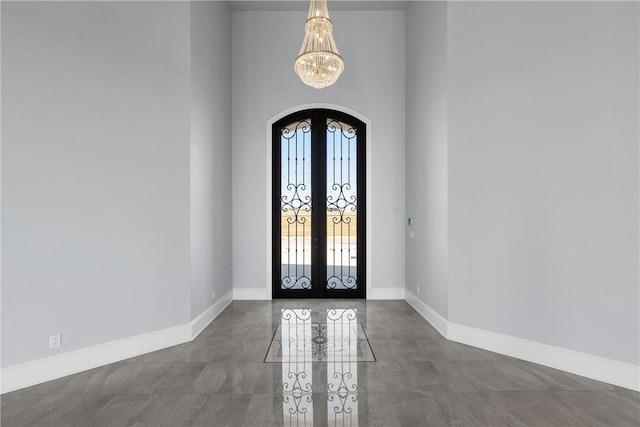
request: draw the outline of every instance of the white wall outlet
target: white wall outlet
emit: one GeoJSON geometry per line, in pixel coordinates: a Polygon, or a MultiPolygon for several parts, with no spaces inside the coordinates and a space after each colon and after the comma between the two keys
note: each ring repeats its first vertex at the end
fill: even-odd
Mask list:
{"type": "Polygon", "coordinates": [[[417,293],[419,296],[420,292],[420,288],[418,285],[417,289],[417,293]]]}
{"type": "Polygon", "coordinates": [[[212,291],[212,301],[215,300],[215,291],[212,291]]]}
{"type": "Polygon", "coordinates": [[[61,334],[54,334],[56,335],[51,335],[49,338],[49,343],[50,349],[61,347],[61,334]]]}

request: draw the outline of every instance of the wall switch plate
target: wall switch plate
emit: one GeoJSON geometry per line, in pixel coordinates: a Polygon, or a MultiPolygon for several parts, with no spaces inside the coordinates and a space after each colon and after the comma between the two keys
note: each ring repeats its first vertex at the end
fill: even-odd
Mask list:
{"type": "Polygon", "coordinates": [[[56,335],[51,335],[49,338],[49,343],[50,349],[61,347],[61,334],[54,334],[56,335]]]}
{"type": "Polygon", "coordinates": [[[212,300],[215,300],[215,291],[212,291],[212,300]]]}
{"type": "Polygon", "coordinates": [[[417,287],[417,294],[420,294],[420,287],[417,287]]]}

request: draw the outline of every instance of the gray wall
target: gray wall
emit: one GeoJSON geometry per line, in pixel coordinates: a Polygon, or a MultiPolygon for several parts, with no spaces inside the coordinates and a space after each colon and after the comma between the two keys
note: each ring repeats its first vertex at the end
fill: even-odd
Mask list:
{"type": "Polygon", "coordinates": [[[406,71],[406,216],[412,218],[412,225],[406,227],[406,278],[407,290],[415,294],[445,318],[448,314],[448,257],[447,190],[447,6],[445,2],[431,2],[409,2],[406,12],[406,50],[412,54],[407,56],[406,71]]]}
{"type": "Polygon", "coordinates": [[[189,322],[189,316],[189,223],[189,3],[2,2],[2,249],[2,366],[9,365],[189,322]],[[48,335],[62,332],[62,347],[56,351],[49,350],[48,335]]]}
{"type": "Polygon", "coordinates": [[[194,319],[211,304],[214,289],[218,298],[231,290],[231,228],[219,225],[231,223],[231,113],[231,11],[224,3],[146,2],[2,2],[2,345],[2,366],[6,366],[182,324],[194,319]],[[62,348],[55,350],[48,349],[48,336],[62,332],[62,348]]]}
{"type": "Polygon", "coordinates": [[[450,284],[449,321],[630,363],[639,363],[638,191],[639,77],[638,2],[473,2],[469,3],[451,2],[448,9],[449,177],[449,250],[450,284]]]}
{"type": "Polygon", "coordinates": [[[286,109],[309,102],[341,103],[373,120],[372,179],[373,203],[373,286],[404,286],[406,215],[414,218],[415,239],[406,239],[407,286],[450,321],[635,364],[639,363],[638,264],[638,3],[586,3],[470,2],[410,4],[406,18],[402,11],[334,12],[335,37],[346,61],[346,71],[335,86],[320,92],[302,85],[291,69],[302,39],[304,12],[234,12],[231,43],[228,11],[224,5],[157,2],[2,2],[2,366],[6,366],[58,353],[48,349],[48,335],[62,332],[63,352],[189,322],[210,304],[213,289],[219,297],[228,290],[233,262],[235,287],[266,287],[266,120],[286,109]],[[390,61],[373,71],[368,68],[378,54],[390,61]],[[405,24],[409,56],[405,74],[405,24]],[[258,63],[267,71],[263,75],[251,67],[258,63]],[[405,104],[407,141],[405,158],[405,104]]]}
{"type": "Polygon", "coordinates": [[[231,94],[231,11],[227,3],[219,2],[192,2],[191,7],[191,270],[192,276],[191,315],[194,319],[211,304],[213,290],[217,299],[230,291],[232,286],[231,255],[231,94]]]}
{"type": "Polygon", "coordinates": [[[271,285],[271,277],[266,277],[267,241],[266,217],[268,206],[266,188],[266,156],[271,147],[267,143],[267,121],[284,110],[306,103],[320,102],[347,106],[372,120],[372,180],[368,183],[372,190],[372,204],[373,252],[367,257],[373,268],[372,287],[404,287],[404,161],[404,111],[405,105],[404,74],[404,11],[329,12],[334,24],[334,36],[339,49],[345,60],[345,71],[335,85],[320,91],[304,85],[293,71],[293,62],[302,42],[307,12],[280,12],[236,11],[233,15],[233,252],[234,288],[266,288],[271,285]]]}

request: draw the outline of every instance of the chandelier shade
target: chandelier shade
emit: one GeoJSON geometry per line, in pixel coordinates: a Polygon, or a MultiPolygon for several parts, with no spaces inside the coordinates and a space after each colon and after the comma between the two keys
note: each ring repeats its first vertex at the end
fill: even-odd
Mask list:
{"type": "Polygon", "coordinates": [[[308,18],[305,25],[305,37],[299,53],[295,60],[294,69],[304,83],[318,89],[330,86],[336,81],[344,69],[344,62],[340,55],[332,35],[332,23],[328,15],[327,0],[311,0],[308,18]]]}

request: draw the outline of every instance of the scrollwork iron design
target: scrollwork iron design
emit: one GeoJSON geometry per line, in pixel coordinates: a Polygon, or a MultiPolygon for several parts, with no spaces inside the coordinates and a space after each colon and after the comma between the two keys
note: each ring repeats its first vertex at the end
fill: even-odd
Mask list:
{"type": "Polygon", "coordinates": [[[282,236],[285,241],[282,263],[284,267],[280,283],[281,289],[311,289],[311,276],[310,271],[311,255],[310,250],[305,243],[305,239],[310,238],[311,196],[310,158],[309,146],[310,142],[311,122],[309,118],[291,124],[281,129],[282,173],[282,191],[280,199],[280,207],[282,219],[282,236]]]}
{"type": "Polygon", "coordinates": [[[273,158],[272,226],[273,230],[272,285],[274,298],[313,297],[361,298],[365,296],[366,267],[366,193],[365,188],[366,152],[366,125],[359,119],[343,112],[321,108],[297,111],[278,120],[272,125],[273,158]]]}
{"type": "Polygon", "coordinates": [[[328,229],[328,235],[333,240],[329,245],[328,256],[332,263],[328,268],[327,279],[327,289],[357,289],[358,283],[355,264],[352,260],[357,257],[357,226],[351,223],[357,218],[357,189],[355,183],[356,166],[354,161],[357,141],[357,130],[351,126],[333,119],[327,119],[328,179],[333,179],[327,195],[328,229]]]}

